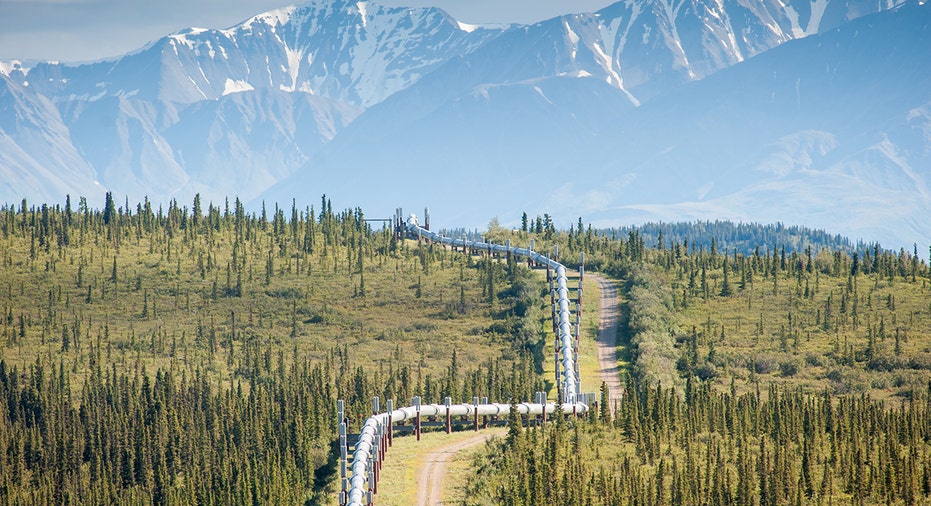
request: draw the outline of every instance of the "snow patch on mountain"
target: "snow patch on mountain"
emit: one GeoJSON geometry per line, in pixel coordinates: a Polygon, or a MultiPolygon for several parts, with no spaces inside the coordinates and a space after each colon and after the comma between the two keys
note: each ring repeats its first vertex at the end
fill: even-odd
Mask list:
{"type": "Polygon", "coordinates": [[[284,48],[287,59],[287,68],[283,67],[291,79],[290,87],[283,84],[279,87],[284,91],[294,91],[297,87],[297,81],[299,76],[301,63],[303,55],[302,55],[301,51],[292,49],[286,46],[284,48]]]}
{"type": "Polygon", "coordinates": [[[254,90],[254,87],[247,82],[241,80],[237,81],[227,78],[224,89],[223,96],[228,95],[233,93],[237,93],[254,90]]]}
{"type": "Polygon", "coordinates": [[[366,2],[359,2],[355,5],[359,13],[361,21],[363,27],[367,27],[367,7],[366,2]]]}
{"type": "Polygon", "coordinates": [[[225,35],[234,36],[237,32],[250,31],[256,24],[268,26],[274,28],[284,25],[291,20],[298,7],[293,5],[271,10],[253,17],[238,25],[222,31],[225,35]]]}
{"type": "Polygon", "coordinates": [[[479,28],[479,25],[470,24],[464,23],[460,21],[457,21],[457,26],[458,24],[459,29],[465,32],[470,33],[474,31],[479,28]]]}
{"type": "Polygon", "coordinates": [[[806,30],[806,35],[811,35],[819,33],[822,18],[828,5],[828,0],[816,0],[811,3],[811,14],[808,26],[806,30]]]}
{"type": "Polygon", "coordinates": [[[30,68],[24,65],[21,60],[0,60],[0,74],[10,77],[13,72],[21,72],[24,77],[28,75],[30,68]]]}
{"type": "MultiPolygon", "coordinates": [[[[564,20],[563,25],[566,31],[570,42],[573,46],[577,46],[580,40],[577,34],[573,31],[568,22],[568,21],[564,20]]],[[[573,60],[575,56],[575,53],[573,53],[573,60]]],[[[575,51],[575,47],[573,50],[575,51]]]]}

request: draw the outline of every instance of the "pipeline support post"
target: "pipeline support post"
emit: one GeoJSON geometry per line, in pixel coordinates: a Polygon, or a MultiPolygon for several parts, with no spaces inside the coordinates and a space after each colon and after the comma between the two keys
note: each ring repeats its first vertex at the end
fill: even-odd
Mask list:
{"type": "Polygon", "coordinates": [[[339,468],[341,489],[340,494],[340,502],[341,506],[345,506],[347,499],[348,478],[347,475],[347,431],[345,423],[341,422],[339,426],[340,466],[339,468]]]}
{"type": "Polygon", "coordinates": [[[421,400],[419,396],[413,397],[412,403],[414,406],[416,411],[415,424],[415,430],[417,442],[421,440],[421,400]]]}
{"type": "Polygon", "coordinates": [[[451,434],[451,418],[450,414],[451,410],[451,398],[446,396],[445,401],[446,410],[445,429],[447,434],[451,434]]]}
{"type": "Polygon", "coordinates": [[[374,477],[374,490],[377,494],[377,483],[379,476],[381,457],[379,449],[379,437],[376,431],[371,452],[370,464],[371,466],[371,471],[374,477]]]}
{"type": "Polygon", "coordinates": [[[388,416],[387,420],[388,426],[388,432],[387,430],[388,438],[388,445],[389,447],[393,445],[393,427],[392,414],[394,410],[393,399],[387,399],[388,416]]]}
{"type": "Polygon", "coordinates": [[[560,366],[559,359],[559,348],[558,335],[557,338],[556,350],[554,353],[554,371],[556,384],[559,384],[559,370],[560,366]]]}
{"type": "Polygon", "coordinates": [[[343,399],[337,400],[337,418],[340,452],[340,478],[341,486],[340,501],[343,506],[345,504],[348,485],[347,472],[348,451],[347,444],[347,430],[345,418],[345,408],[343,399]]]}
{"type": "MultiPolygon", "coordinates": [[[[385,448],[382,447],[384,443],[381,439],[381,435],[383,432],[383,428],[380,422],[377,427],[376,437],[376,441],[377,445],[373,449],[379,452],[377,455],[383,452],[385,448]]],[[[378,416],[380,409],[380,399],[378,396],[374,396],[372,406],[373,404],[373,416],[378,416]]],[[[381,460],[377,458],[378,462],[378,468],[380,471],[381,465],[381,460]]]]}
{"type": "Polygon", "coordinates": [[[545,424],[547,420],[546,413],[546,396],[545,392],[537,392],[537,401],[542,407],[541,412],[542,410],[542,423],[545,424]]]}
{"type": "MultiPolygon", "coordinates": [[[[483,420],[482,427],[487,429],[488,425],[488,415],[483,415],[483,420]]],[[[488,398],[486,397],[482,397],[482,399],[481,403],[484,404],[488,404],[488,398]]]]}
{"type": "Polygon", "coordinates": [[[385,435],[385,428],[383,424],[379,424],[379,431],[377,439],[378,441],[379,461],[378,467],[379,471],[382,469],[386,451],[387,449],[387,438],[385,435]]]}

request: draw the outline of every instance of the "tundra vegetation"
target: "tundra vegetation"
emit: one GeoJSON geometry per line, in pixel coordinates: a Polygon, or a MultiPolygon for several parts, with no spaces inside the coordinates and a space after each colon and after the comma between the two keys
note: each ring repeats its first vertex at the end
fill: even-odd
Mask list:
{"type": "MultiPolygon", "coordinates": [[[[609,409],[592,410],[583,420],[560,420],[548,426],[513,430],[509,439],[492,444],[477,458],[466,504],[561,505],[733,504],[738,505],[811,504],[927,504],[931,499],[931,281],[927,264],[919,257],[917,244],[912,250],[887,251],[876,245],[854,247],[826,235],[833,247],[803,239],[784,229],[748,229],[752,236],[778,231],[786,241],[749,247],[738,238],[719,243],[713,236],[700,241],[664,241],[662,225],[647,228],[655,232],[649,246],[636,228],[619,237],[616,231],[584,230],[581,221],[567,234],[548,229],[546,215],[514,231],[499,230],[499,236],[518,242],[531,235],[546,244],[557,243],[565,261],[572,263],[584,252],[587,269],[598,269],[621,279],[624,297],[619,356],[627,362],[624,400],[609,409]],[[731,243],[740,244],[741,253],[729,248],[731,243]]],[[[678,236],[690,237],[689,227],[680,227],[678,236]]]]}
{"type": "Polygon", "coordinates": [[[335,502],[336,399],[346,399],[351,432],[371,413],[374,395],[407,406],[414,395],[439,403],[446,396],[471,402],[472,396],[522,400],[547,387],[539,375],[542,338],[541,286],[520,266],[400,240],[378,222],[367,221],[360,208],[336,212],[324,196],[318,209],[275,208],[247,214],[240,202],[171,204],[165,209],[146,202],[119,205],[109,194],[101,210],[82,199],[76,203],[3,206],[0,210],[0,495],[7,504],[314,504],[335,502]]]}
{"type": "MultiPolygon", "coordinates": [[[[484,396],[503,402],[531,399],[536,390],[555,391],[544,370],[550,351],[549,301],[537,276],[517,262],[463,255],[433,245],[397,240],[390,230],[371,225],[359,208],[336,212],[324,196],[318,209],[278,208],[248,214],[237,201],[153,209],[149,202],[118,205],[109,195],[99,211],[85,202],[0,207],[0,497],[13,504],[331,504],[335,496],[335,400],[346,399],[351,432],[371,411],[372,396],[404,402],[419,394],[428,403],[484,396]]],[[[778,242],[733,250],[728,241],[647,240],[637,231],[596,231],[580,222],[564,233],[545,215],[512,232],[492,223],[487,238],[525,245],[534,237],[539,252],[559,247],[562,262],[601,271],[619,280],[623,299],[619,354],[626,365],[626,394],[620,404],[591,411],[585,418],[525,429],[510,419],[509,435],[477,458],[467,502],[501,504],[919,504],[931,501],[931,279],[917,251],[821,244],[779,229],[778,242]]]]}

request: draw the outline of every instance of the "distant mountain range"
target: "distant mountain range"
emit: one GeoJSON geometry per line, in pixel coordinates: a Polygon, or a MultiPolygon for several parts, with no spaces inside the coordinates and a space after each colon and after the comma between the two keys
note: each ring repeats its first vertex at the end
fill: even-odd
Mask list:
{"type": "Polygon", "coordinates": [[[388,8],[369,2],[328,1],[280,8],[224,30],[189,29],[166,37],[121,58],[88,64],[0,62],[0,201],[63,201],[65,193],[102,201],[106,191],[135,200],[190,202],[197,192],[206,203],[237,195],[256,209],[262,203],[313,205],[322,193],[375,215],[403,206],[430,206],[436,221],[469,227],[480,226],[497,214],[506,225],[522,215],[548,213],[568,223],[577,216],[605,227],[653,220],[722,219],[807,225],[894,247],[931,242],[931,7],[918,2],[842,0],[737,1],[729,0],[623,0],[600,11],[559,17],[532,25],[481,27],[459,22],[440,9],[388,8]]]}

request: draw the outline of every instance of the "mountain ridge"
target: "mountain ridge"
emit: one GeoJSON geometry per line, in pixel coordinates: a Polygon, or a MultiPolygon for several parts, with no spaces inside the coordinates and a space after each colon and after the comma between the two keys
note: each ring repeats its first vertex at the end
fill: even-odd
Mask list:
{"type": "MultiPolygon", "coordinates": [[[[218,200],[234,194],[256,207],[262,200],[290,201],[295,195],[342,194],[377,210],[396,207],[398,199],[430,202],[429,196],[410,192],[404,184],[413,181],[466,195],[470,206],[491,197],[508,204],[490,208],[449,205],[449,218],[475,227],[474,214],[516,216],[523,210],[589,216],[607,221],[702,211],[757,218],[766,206],[755,206],[741,166],[764,167],[772,177],[800,177],[797,187],[782,186],[809,199],[807,210],[792,217],[823,228],[833,222],[817,210],[828,190],[804,193],[804,177],[822,177],[798,167],[840,156],[839,143],[855,144],[808,117],[804,126],[771,138],[760,100],[738,130],[728,125],[740,111],[721,111],[751,105],[711,92],[690,96],[688,89],[711,78],[722,89],[735,89],[720,76],[787,44],[817,37],[879,12],[890,13],[918,2],[804,0],[751,2],[698,0],[670,1],[622,0],[597,12],[561,16],[530,25],[479,27],[462,23],[438,8],[387,8],[372,2],[339,1],[301,4],[268,11],[222,30],[186,28],[121,57],[80,65],[0,61],[5,85],[20,91],[0,96],[0,108],[16,109],[27,96],[47,118],[31,121],[55,126],[41,142],[0,128],[2,163],[10,182],[0,188],[0,200],[64,200],[63,192],[98,198],[106,190],[135,199],[218,200]],[[626,203],[625,213],[613,213],[634,187],[652,198],[626,203]],[[704,136],[737,147],[734,151],[701,149],[704,136]],[[709,99],[722,105],[702,109],[709,99]],[[734,207],[719,199],[735,197],[734,207]]],[[[862,144],[859,161],[836,170],[861,194],[889,173],[916,172],[914,150],[927,145],[927,104],[917,103],[903,129],[901,118],[892,116],[887,139],[862,144]]],[[[919,170],[906,200],[924,208],[927,197],[919,170]]],[[[919,221],[900,211],[894,215],[912,234],[930,236],[919,221]]],[[[844,223],[844,232],[896,237],[881,225],[860,228],[844,223]]],[[[792,109],[792,83],[781,83],[779,102],[792,109]]],[[[872,100],[872,106],[891,111],[901,105],[872,100]]],[[[859,78],[866,94],[874,75],[859,78]]],[[[879,132],[855,120],[864,135],[879,132]]],[[[895,183],[901,190],[908,177],[895,175],[895,183]]],[[[866,103],[861,95],[847,94],[849,99],[866,103]]],[[[912,67],[926,55],[912,54],[912,67]]],[[[826,113],[844,113],[842,103],[826,113]]]]}

